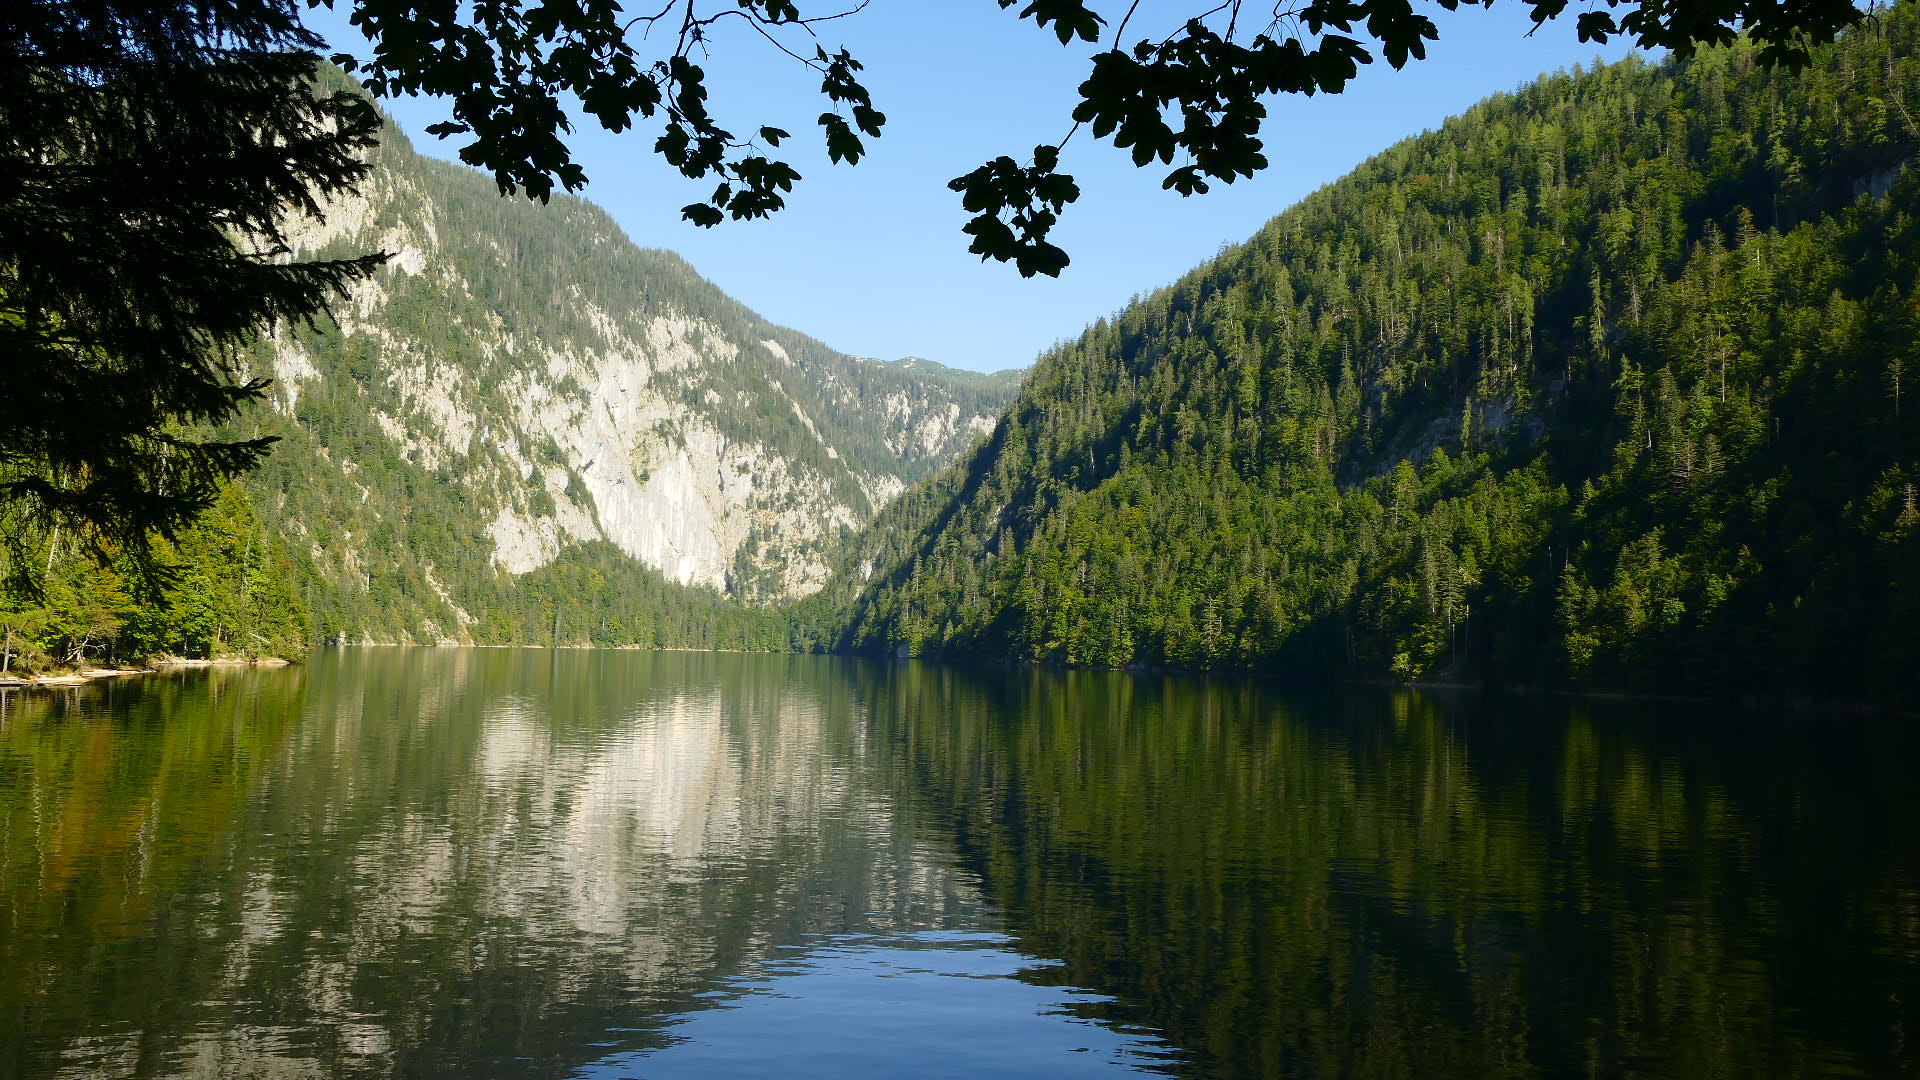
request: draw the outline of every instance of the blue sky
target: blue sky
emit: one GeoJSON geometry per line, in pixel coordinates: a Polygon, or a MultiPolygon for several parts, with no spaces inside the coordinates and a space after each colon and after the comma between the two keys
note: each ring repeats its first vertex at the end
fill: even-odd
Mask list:
{"type": "MultiPolygon", "coordinates": [[[[1034,145],[1064,136],[1093,45],[1066,46],[989,0],[873,0],[865,12],[821,27],[822,44],[844,45],[866,64],[865,81],[889,124],[859,166],[830,165],[817,147],[818,80],[755,37],[722,37],[704,61],[720,123],[738,132],[769,123],[796,133],[788,159],[804,176],[782,212],[769,219],[698,229],[679,220],[678,207],[705,196],[713,182],[687,181],[654,158],[649,128],[609,135],[590,121],[576,128],[573,146],[591,181],[582,194],[607,209],[637,243],[677,251],[719,287],[765,316],[852,354],[890,359],[913,355],[977,371],[1027,365],[1041,350],[1248,236],[1286,207],[1403,137],[1433,128],[1486,95],[1514,88],[1543,72],[1627,55],[1625,46],[1580,44],[1569,17],[1526,36],[1531,25],[1521,4],[1431,14],[1441,30],[1426,59],[1397,72],[1377,61],[1340,95],[1271,100],[1265,136],[1271,167],[1259,176],[1188,199],[1159,188],[1164,169],[1135,170],[1127,153],[1078,133],[1062,158],[1084,191],[1054,232],[1074,261],[1059,280],[1023,279],[1007,264],[979,262],[959,230],[968,217],[945,182],[1002,153],[1025,159],[1034,145]]],[[[436,100],[383,101],[421,151],[454,160],[459,144],[421,134],[446,113],[436,100]]],[[[1188,0],[1145,0],[1127,38],[1163,35],[1205,5],[1188,0]]],[[[361,41],[339,15],[316,11],[315,28],[352,52],[361,41]]]]}

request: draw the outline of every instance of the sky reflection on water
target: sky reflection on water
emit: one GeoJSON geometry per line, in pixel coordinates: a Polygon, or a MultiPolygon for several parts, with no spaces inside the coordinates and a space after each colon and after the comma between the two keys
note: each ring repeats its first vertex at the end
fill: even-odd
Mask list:
{"type": "Polygon", "coordinates": [[[1010,938],[994,932],[934,931],[892,936],[841,935],[793,945],[706,995],[705,1007],[669,1019],[664,1048],[615,1055],[578,1070],[580,1080],[778,1076],[799,1078],[886,1077],[1086,1077],[1160,1071],[1169,1060],[1169,1048],[1146,1033],[1120,1030],[1087,1018],[1088,1005],[1109,1000],[1102,994],[1028,981],[1041,969],[1060,966],[1012,952],[1010,938]]]}

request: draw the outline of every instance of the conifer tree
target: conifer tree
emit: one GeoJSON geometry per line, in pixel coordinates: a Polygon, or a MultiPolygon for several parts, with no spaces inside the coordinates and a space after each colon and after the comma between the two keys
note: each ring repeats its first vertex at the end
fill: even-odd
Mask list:
{"type": "Polygon", "coordinates": [[[213,438],[205,433],[260,395],[263,383],[242,377],[238,353],[262,330],[281,321],[313,322],[352,280],[373,270],[382,255],[310,263],[291,260],[282,224],[296,213],[312,214],[363,176],[378,116],[360,95],[314,90],[317,39],[298,24],[297,5],[280,0],[219,0],[187,6],[116,0],[20,0],[0,23],[0,402],[0,561],[11,586],[33,593],[62,540],[104,555],[111,549],[132,560],[149,592],[162,574],[151,553],[153,536],[170,536],[215,500],[223,481],[258,461],[270,440],[213,438]]]}

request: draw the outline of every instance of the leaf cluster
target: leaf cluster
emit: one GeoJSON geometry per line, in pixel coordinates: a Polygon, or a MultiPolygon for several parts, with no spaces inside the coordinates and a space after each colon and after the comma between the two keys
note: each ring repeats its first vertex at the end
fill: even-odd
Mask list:
{"type": "Polygon", "coordinates": [[[483,0],[469,7],[448,2],[422,5],[405,0],[354,0],[351,19],[373,46],[365,63],[343,53],[333,58],[379,96],[426,94],[449,98],[454,118],[427,129],[436,136],[470,135],[460,159],[492,173],[502,194],[521,191],[544,202],[558,185],[571,192],[585,186],[586,176],[563,137],[570,132],[568,98],[609,132],[625,131],[639,121],[657,121],[661,129],[652,148],[688,179],[719,178],[708,199],[682,207],[683,218],[707,228],[727,219],[763,218],[782,208],[800,175],[790,164],[765,153],[792,136],[778,127],[763,124],[744,137],[723,125],[709,108],[708,74],[699,62],[718,26],[741,23],[778,53],[820,77],[819,91],[831,107],[817,119],[831,161],[855,164],[866,154],[865,139],[879,136],[886,121],[859,78],[862,65],[844,49],[804,51],[796,36],[812,36],[814,27],[852,12],[806,17],[792,0],[730,0],[708,4],[668,2],[653,13],[628,18],[613,0],[554,0],[528,5],[512,0],[483,0]],[[654,59],[643,52],[655,31],[670,44],[654,59]]]}

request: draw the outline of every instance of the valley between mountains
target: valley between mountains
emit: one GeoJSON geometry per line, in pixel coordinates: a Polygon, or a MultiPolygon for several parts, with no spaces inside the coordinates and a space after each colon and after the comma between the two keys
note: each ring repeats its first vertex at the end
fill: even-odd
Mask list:
{"type": "Polygon", "coordinates": [[[598,207],[566,196],[544,205],[502,198],[479,172],[421,156],[389,125],[369,183],[291,233],[294,258],[385,250],[391,261],[336,309],[337,326],[282,333],[260,348],[256,368],[273,386],[257,430],[282,440],[250,486],[265,526],[287,544],[323,639],[426,644],[547,640],[555,620],[541,614],[558,606],[563,631],[647,642],[677,638],[672,611],[721,600],[759,606],[810,596],[826,584],[829,551],[908,486],[923,480],[982,436],[1011,397],[1020,373],[976,374],[918,360],[887,363],[844,355],[803,334],[768,323],[716,289],[673,253],[636,247],[598,207]],[[581,625],[590,604],[581,587],[631,604],[620,628],[581,625]]]}
{"type": "Polygon", "coordinates": [[[589,202],[504,200],[480,173],[422,157],[389,129],[368,184],[291,230],[291,258],[391,254],[337,309],[337,322],[261,339],[250,361],[268,387],[239,434],[278,437],[274,452],[204,525],[170,545],[182,568],[165,614],[141,607],[113,572],[55,559],[46,610],[9,616],[23,665],[142,655],[298,652],[303,642],[574,645],[840,652],[1081,666],[1248,671],[1293,677],[1433,681],[1911,706],[1920,652],[1920,411],[1910,399],[1920,360],[1920,18],[1908,4],[1875,14],[1796,72],[1763,66],[1745,41],[1660,63],[1641,59],[1550,74],[1378,154],[1211,260],[1043,355],[1029,371],[988,374],[853,357],[754,315],[670,253],[638,247],[589,202]]]}

